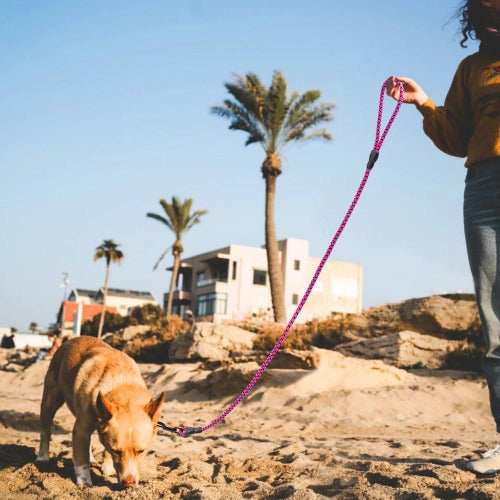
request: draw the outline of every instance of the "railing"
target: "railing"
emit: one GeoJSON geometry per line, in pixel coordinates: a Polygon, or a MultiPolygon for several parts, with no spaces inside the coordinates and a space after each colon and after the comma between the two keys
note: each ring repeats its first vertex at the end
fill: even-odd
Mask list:
{"type": "Polygon", "coordinates": [[[197,287],[202,287],[212,285],[216,283],[218,279],[212,278],[209,279],[207,279],[199,280],[197,283],[197,287]]]}

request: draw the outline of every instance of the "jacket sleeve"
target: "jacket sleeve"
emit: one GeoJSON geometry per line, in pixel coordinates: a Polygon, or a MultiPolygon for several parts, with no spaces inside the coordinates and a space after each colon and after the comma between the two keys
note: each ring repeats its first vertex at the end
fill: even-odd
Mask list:
{"type": "Polygon", "coordinates": [[[417,107],[424,117],[423,124],[424,131],[439,149],[452,156],[467,157],[468,144],[473,131],[473,126],[470,102],[470,90],[467,82],[466,59],[460,63],[454,77],[443,106],[437,107],[430,98],[424,103],[417,107]]]}

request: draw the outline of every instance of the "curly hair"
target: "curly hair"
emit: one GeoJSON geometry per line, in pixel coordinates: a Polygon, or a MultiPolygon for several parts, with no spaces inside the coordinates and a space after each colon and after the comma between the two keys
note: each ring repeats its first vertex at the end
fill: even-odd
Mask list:
{"type": "Polygon", "coordinates": [[[468,39],[473,40],[478,39],[482,41],[484,36],[484,29],[486,25],[487,12],[481,1],[482,0],[465,0],[459,7],[457,11],[456,17],[458,17],[460,22],[460,31],[463,37],[459,44],[464,48],[467,47],[466,43],[468,39]]]}

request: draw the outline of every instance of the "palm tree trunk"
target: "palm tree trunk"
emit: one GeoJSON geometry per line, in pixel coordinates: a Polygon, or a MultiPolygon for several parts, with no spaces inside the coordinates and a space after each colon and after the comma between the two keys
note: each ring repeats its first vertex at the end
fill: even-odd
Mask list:
{"type": "Polygon", "coordinates": [[[170,286],[167,304],[166,314],[169,315],[171,314],[173,298],[174,290],[180,265],[180,252],[176,247],[177,243],[175,243],[172,251],[174,258],[174,264],[171,277],[170,286]]]}
{"type": "Polygon", "coordinates": [[[284,299],[284,294],[283,279],[279,257],[279,253],[274,220],[274,201],[277,175],[269,174],[265,175],[266,191],[265,214],[265,240],[270,281],[271,295],[275,322],[282,323],[286,322],[286,315],[284,299]]]}
{"type": "Polygon", "coordinates": [[[108,288],[109,273],[110,267],[110,262],[107,262],[106,268],[105,281],[102,310],[100,320],[98,332],[98,338],[101,338],[104,323],[105,313],[106,304],[107,300],[108,288]]]}

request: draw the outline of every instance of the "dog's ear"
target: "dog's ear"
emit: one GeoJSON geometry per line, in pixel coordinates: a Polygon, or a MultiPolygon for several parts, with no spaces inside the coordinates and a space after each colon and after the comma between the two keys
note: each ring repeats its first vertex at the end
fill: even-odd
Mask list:
{"type": "Polygon", "coordinates": [[[109,421],[112,417],[113,411],[113,407],[111,403],[105,398],[99,390],[96,402],[96,408],[97,418],[100,423],[104,423],[109,421]]]}
{"type": "Polygon", "coordinates": [[[165,391],[156,399],[152,399],[144,408],[147,414],[150,416],[151,420],[155,422],[159,420],[161,412],[161,407],[164,401],[165,395],[165,391]]]}

